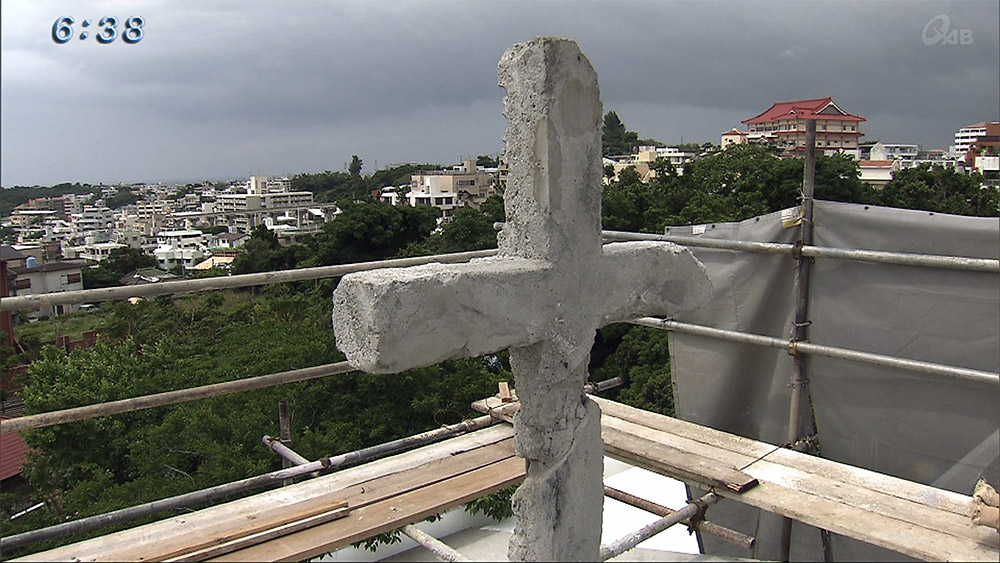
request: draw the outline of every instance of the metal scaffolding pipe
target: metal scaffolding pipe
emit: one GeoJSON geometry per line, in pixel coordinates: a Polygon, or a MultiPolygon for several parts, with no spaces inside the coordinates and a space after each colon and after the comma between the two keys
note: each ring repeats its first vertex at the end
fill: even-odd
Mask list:
{"type": "Polygon", "coordinates": [[[586,383],[584,386],[584,393],[598,393],[613,388],[618,387],[624,384],[624,378],[617,376],[595,383],[586,383]]]}
{"type": "Polygon", "coordinates": [[[602,230],[602,236],[604,240],[612,242],[627,241],[654,241],[671,242],[679,245],[738,251],[746,251],[767,254],[791,254],[794,245],[786,243],[775,243],[707,238],[698,236],[643,233],[636,233],[624,231],[602,230]]]}
{"type": "Polygon", "coordinates": [[[802,247],[802,255],[808,257],[841,259],[845,260],[948,269],[999,273],[1000,269],[1000,260],[952,256],[865,250],[851,250],[812,246],[802,247]]]}
{"type": "Polygon", "coordinates": [[[441,561],[454,562],[466,562],[470,560],[443,542],[421,530],[412,524],[408,524],[399,529],[406,535],[428,550],[441,561]]]}
{"type": "MultiPolygon", "coordinates": [[[[431,552],[438,560],[453,562],[457,561],[462,562],[469,560],[449,546],[432,536],[417,528],[412,524],[407,524],[399,529],[403,533],[431,552]]],[[[282,444],[275,438],[265,435],[263,439],[264,444],[282,457],[284,462],[296,465],[303,465],[309,463],[309,460],[282,444]]]]}
{"type": "Polygon", "coordinates": [[[160,500],[6,537],[0,538],[0,551],[14,549],[42,541],[84,532],[117,523],[129,521],[178,508],[207,502],[235,494],[281,484],[284,480],[303,476],[410,448],[442,440],[460,434],[484,428],[498,422],[492,417],[485,415],[479,417],[380,445],[330,457],[265,474],[160,500]]]}
{"type": "Polygon", "coordinates": [[[888,356],[805,342],[792,343],[788,340],[742,332],[721,329],[666,319],[646,317],[628,321],[633,324],[741,343],[746,343],[793,351],[795,353],[809,354],[847,360],[933,375],[939,375],[987,385],[997,385],[1000,381],[1000,374],[978,370],[888,356]]]}
{"type": "Polygon", "coordinates": [[[496,255],[497,249],[484,250],[427,256],[364,262],[348,264],[195,279],[171,281],[133,286],[124,286],[0,298],[0,311],[35,310],[51,305],[74,304],[127,299],[133,297],[146,297],[290,282],[305,281],[343,276],[349,273],[377,269],[414,266],[435,262],[446,263],[465,262],[475,258],[496,255]]]}
{"type": "Polygon", "coordinates": [[[656,521],[605,546],[601,547],[598,560],[603,561],[624,553],[649,538],[682,521],[696,516],[708,506],[719,501],[721,497],[713,493],[709,493],[689,503],[686,507],[656,521]]]}
{"type": "Polygon", "coordinates": [[[280,456],[285,462],[295,466],[309,463],[308,459],[302,456],[282,443],[280,439],[266,435],[262,436],[262,443],[271,450],[280,456]]]}
{"type": "MultiPolygon", "coordinates": [[[[812,245],[813,235],[813,205],[815,170],[816,121],[811,119],[806,121],[806,156],[804,164],[803,189],[801,212],[800,234],[797,243],[798,248],[812,245]]],[[[794,281],[795,297],[794,318],[791,330],[790,341],[796,343],[808,340],[808,311],[810,268],[812,258],[793,253],[796,263],[794,281]]],[[[790,383],[791,391],[787,443],[792,444],[798,441],[801,421],[802,399],[808,380],[806,376],[807,355],[795,354],[793,358],[793,369],[790,383]]],[[[788,516],[783,518],[780,536],[780,561],[788,561],[790,552],[792,521],[788,516]]],[[[789,352],[796,350],[790,346],[789,352]]]]}
{"type": "MultiPolygon", "coordinates": [[[[947,269],[998,273],[1000,269],[1000,260],[927,254],[822,247],[806,245],[801,248],[801,255],[807,257],[837,259],[843,260],[947,269]]],[[[646,240],[672,242],[679,245],[738,251],[744,251],[768,254],[792,254],[796,245],[785,243],[771,243],[748,241],[706,238],[698,236],[642,233],[604,230],[602,234],[605,240],[614,241],[646,240]]]]}
{"type": "Polygon", "coordinates": [[[340,362],[329,364],[221,383],[108,402],[8,419],[0,420],[0,433],[15,432],[133,411],[163,406],[199,399],[229,394],[283,384],[302,381],[356,371],[348,362],[340,362]]]}
{"type": "MultiPolygon", "coordinates": [[[[748,550],[753,549],[756,542],[755,538],[729,528],[704,520],[696,520],[692,522],[688,519],[680,522],[702,533],[707,534],[748,550]]],[[[604,485],[604,492],[606,496],[659,516],[665,517],[675,513],[676,511],[667,507],[611,487],[604,485]]]]}

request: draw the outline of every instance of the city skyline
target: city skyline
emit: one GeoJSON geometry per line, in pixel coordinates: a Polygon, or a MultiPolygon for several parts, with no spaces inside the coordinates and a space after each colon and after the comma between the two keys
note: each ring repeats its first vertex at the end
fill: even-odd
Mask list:
{"type": "Polygon", "coordinates": [[[830,96],[847,111],[864,116],[864,140],[947,149],[957,128],[1000,117],[1000,4],[988,1],[938,2],[840,2],[804,5],[790,2],[576,2],[542,1],[298,2],[294,3],[219,1],[183,4],[149,0],[66,3],[15,0],[2,3],[0,182],[4,187],[78,182],[99,183],[216,180],[345,169],[354,153],[363,158],[365,174],[395,162],[457,163],[462,157],[500,153],[506,124],[501,113],[503,90],[497,86],[496,64],[509,45],[543,34],[574,37],[594,65],[600,81],[604,111],[616,111],[629,129],[667,143],[719,141],[719,135],[779,101],[830,96]],[[73,17],[72,36],[61,43],[53,39],[53,25],[64,16],[73,17]],[[118,17],[115,39],[101,45],[101,18],[118,17]]]}

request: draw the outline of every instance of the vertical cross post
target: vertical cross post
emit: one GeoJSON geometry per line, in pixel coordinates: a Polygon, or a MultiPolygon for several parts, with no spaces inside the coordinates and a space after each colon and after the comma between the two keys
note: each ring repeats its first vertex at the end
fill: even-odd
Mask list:
{"type": "Polygon", "coordinates": [[[515,449],[527,462],[527,476],[514,498],[513,507],[518,520],[508,553],[510,560],[596,560],[599,554],[603,506],[603,446],[600,435],[600,408],[583,393],[589,355],[597,327],[646,315],[669,315],[698,306],[709,299],[712,290],[703,266],[685,249],[665,242],[631,242],[602,245],[600,208],[602,187],[601,132],[602,108],[595,71],[573,40],[546,37],[515,45],[504,54],[499,66],[499,83],[507,91],[503,109],[509,125],[504,137],[509,170],[505,200],[507,220],[499,236],[499,255],[462,264],[438,264],[355,273],[344,276],[334,293],[334,325],[338,346],[356,368],[373,373],[393,373],[458,357],[468,357],[509,349],[520,406],[515,422],[515,449]]]}

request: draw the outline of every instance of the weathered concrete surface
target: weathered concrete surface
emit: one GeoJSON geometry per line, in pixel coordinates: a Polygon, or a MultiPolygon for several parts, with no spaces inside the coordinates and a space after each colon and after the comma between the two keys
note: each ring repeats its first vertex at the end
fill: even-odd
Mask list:
{"type": "Polygon", "coordinates": [[[509,348],[521,408],[514,423],[517,452],[527,460],[528,476],[513,498],[518,523],[507,554],[511,560],[597,560],[601,535],[603,448],[600,437],[600,409],[582,393],[595,330],[607,323],[648,315],[668,315],[705,303],[712,291],[703,267],[687,250],[668,243],[640,242],[601,245],[600,233],[602,108],[595,72],[574,41],[556,38],[540,38],[513,46],[500,61],[499,82],[507,91],[503,110],[509,125],[504,137],[510,171],[505,199],[507,221],[499,237],[500,255],[457,265],[429,265],[346,275],[334,293],[334,321],[338,345],[355,367],[374,373],[392,373],[461,356],[472,356],[509,348]]]}

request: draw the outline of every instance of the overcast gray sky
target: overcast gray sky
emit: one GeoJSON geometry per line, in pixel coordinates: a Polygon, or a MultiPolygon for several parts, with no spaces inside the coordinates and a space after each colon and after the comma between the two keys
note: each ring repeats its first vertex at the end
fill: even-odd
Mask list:
{"type": "Polygon", "coordinates": [[[463,156],[500,153],[505,124],[496,73],[498,60],[511,44],[544,34],[575,38],[598,72],[605,111],[616,110],[629,128],[667,143],[720,141],[720,133],[767,109],[775,101],[830,96],[845,110],[864,116],[865,139],[947,148],[957,127],[1000,117],[1000,4],[995,0],[947,2],[625,1],[387,1],[177,0],[89,1],[3,0],[2,11],[0,182],[3,186],[88,182],[187,181],[342,170],[355,153],[363,159],[365,173],[399,162],[457,163],[463,156]],[[53,24],[62,16],[74,17],[73,37],[62,45],[52,39],[53,24]],[[96,42],[103,16],[118,17],[118,37],[106,45],[96,42]],[[126,44],[121,36],[131,15],[144,18],[142,39],[126,44]]]}

